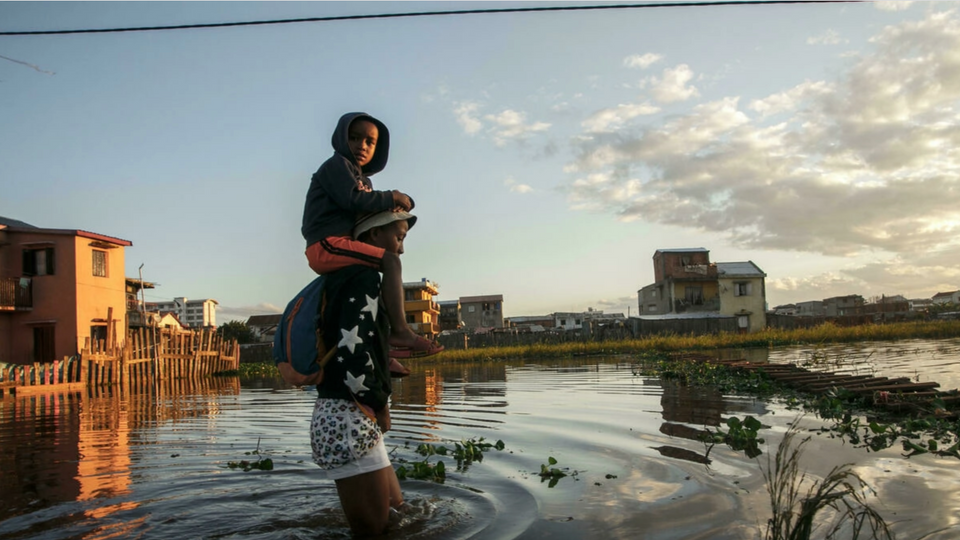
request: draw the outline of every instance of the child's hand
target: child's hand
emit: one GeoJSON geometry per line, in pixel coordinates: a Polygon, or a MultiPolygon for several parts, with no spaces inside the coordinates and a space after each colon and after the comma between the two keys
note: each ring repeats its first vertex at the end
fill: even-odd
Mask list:
{"type": "Polygon", "coordinates": [[[397,190],[392,190],[393,202],[396,208],[398,207],[405,211],[409,211],[413,209],[414,204],[411,198],[407,195],[397,190]]]}

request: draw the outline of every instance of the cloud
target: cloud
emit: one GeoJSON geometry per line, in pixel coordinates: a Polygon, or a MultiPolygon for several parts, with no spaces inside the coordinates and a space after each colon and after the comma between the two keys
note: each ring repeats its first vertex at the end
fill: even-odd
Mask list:
{"type": "Polygon", "coordinates": [[[469,134],[473,134],[478,132],[482,129],[483,125],[477,113],[480,107],[477,102],[464,101],[455,104],[454,112],[458,124],[463,128],[465,133],[469,134]]]}
{"type": "Polygon", "coordinates": [[[494,143],[498,146],[503,146],[511,140],[522,139],[528,138],[530,134],[545,131],[549,128],[551,124],[543,122],[539,122],[527,123],[525,113],[507,109],[496,115],[484,115],[484,119],[493,125],[489,130],[494,143]]]}
{"type": "Polygon", "coordinates": [[[504,185],[508,187],[511,192],[523,194],[533,192],[534,190],[531,186],[524,184],[517,183],[512,177],[508,177],[504,182],[504,185]]]}
{"type": "MultiPolygon", "coordinates": [[[[621,220],[639,220],[725,234],[729,241],[743,248],[785,250],[843,256],[872,252],[888,254],[936,273],[938,264],[923,261],[930,253],[960,254],[960,88],[960,24],[953,13],[940,13],[881,29],[871,41],[871,48],[849,62],[847,70],[831,81],[807,81],[741,107],[739,97],[730,96],[697,105],[684,114],[669,117],[642,130],[597,134],[586,121],[583,135],[572,140],[578,151],[564,169],[573,176],[565,187],[571,208],[609,213],[621,220]]],[[[683,64],[655,82],[657,100],[670,96],[682,98],[693,73],[683,64]]]]}
{"type": "Polygon", "coordinates": [[[256,315],[276,314],[281,313],[284,309],[269,303],[261,303],[254,306],[228,306],[220,305],[217,310],[217,315],[226,320],[245,320],[251,316],[256,315]]]}
{"type": "Polygon", "coordinates": [[[902,11],[907,9],[915,2],[907,0],[900,1],[896,0],[885,0],[874,3],[875,8],[884,11],[902,11]]]}
{"type": "Polygon", "coordinates": [[[672,68],[663,69],[661,77],[651,77],[643,81],[644,86],[649,86],[651,95],[658,101],[662,103],[669,103],[687,100],[700,95],[698,90],[692,86],[687,86],[693,77],[693,72],[685,63],[672,68]]]}
{"type": "Polygon", "coordinates": [[[623,65],[630,68],[638,68],[645,69],[658,62],[663,58],[662,55],[651,53],[647,53],[642,55],[636,54],[624,58],[623,65]]]}
{"type": "Polygon", "coordinates": [[[819,35],[807,38],[807,44],[814,45],[835,45],[843,43],[849,43],[849,40],[840,38],[839,34],[834,29],[829,29],[819,35]]]}
{"type": "Polygon", "coordinates": [[[628,121],[638,116],[649,115],[654,114],[660,111],[659,107],[646,103],[640,103],[636,104],[621,104],[614,107],[602,109],[596,112],[582,122],[582,126],[589,132],[594,133],[610,131],[620,127],[628,121]]]}

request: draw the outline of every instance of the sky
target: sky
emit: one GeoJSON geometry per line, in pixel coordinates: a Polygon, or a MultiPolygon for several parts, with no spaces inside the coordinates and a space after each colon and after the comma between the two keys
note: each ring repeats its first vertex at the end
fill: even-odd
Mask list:
{"type": "MultiPolygon", "coordinates": [[[[159,283],[146,300],[216,298],[219,322],[279,311],[312,278],[299,228],[310,175],[332,154],[330,137],[341,113],[364,110],[385,122],[392,136],[387,169],[373,177],[374,189],[397,189],[413,196],[419,221],[407,238],[403,260],[404,281],[431,280],[439,285],[438,300],[502,293],[505,317],[592,309],[637,315],[637,290],[654,281],[652,258],[656,249],[707,248],[712,262],[754,261],[765,273],[768,307],[847,294],[923,297],[960,288],[960,7],[950,2],[881,2],[873,3],[688,7],[420,17],[111,34],[0,36],[0,215],[45,228],[81,229],[128,240],[126,274],[159,283]]],[[[293,2],[102,3],[0,2],[0,31],[130,27],[423,11],[562,5],[557,2],[293,2]]]]}

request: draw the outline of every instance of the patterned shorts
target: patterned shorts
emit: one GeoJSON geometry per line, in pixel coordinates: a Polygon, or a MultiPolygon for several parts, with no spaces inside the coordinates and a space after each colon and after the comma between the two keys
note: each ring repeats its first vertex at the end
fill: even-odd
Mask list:
{"type": "Polygon", "coordinates": [[[315,405],[310,430],[313,460],[321,468],[327,470],[334,469],[359,460],[380,443],[382,435],[376,422],[367,417],[353,401],[334,399],[318,398],[315,405]]]}

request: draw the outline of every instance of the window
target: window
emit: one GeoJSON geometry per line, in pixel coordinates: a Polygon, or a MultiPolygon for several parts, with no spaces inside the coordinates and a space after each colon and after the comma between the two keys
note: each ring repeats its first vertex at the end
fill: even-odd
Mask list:
{"type": "Polygon", "coordinates": [[[484,302],[482,305],[482,309],[485,311],[489,311],[491,308],[491,304],[488,302],[484,302]]]}
{"type": "Polygon", "coordinates": [[[573,324],[578,325],[582,324],[580,319],[575,319],[575,323],[573,324]]]}
{"type": "Polygon", "coordinates": [[[410,323],[416,323],[414,315],[410,314],[409,313],[406,317],[407,321],[405,322],[410,323]]]}
{"type": "Polygon", "coordinates": [[[412,290],[406,290],[405,293],[405,299],[406,301],[410,301],[414,300],[414,291],[412,290]]]}
{"type": "Polygon", "coordinates": [[[93,275],[99,277],[107,277],[107,252],[99,250],[93,250],[93,275]]]}
{"type": "Polygon", "coordinates": [[[22,273],[26,276],[32,276],[53,275],[55,272],[55,263],[54,248],[31,249],[24,249],[22,253],[22,262],[23,260],[22,273]]]}
{"type": "Polygon", "coordinates": [[[566,319],[560,319],[560,325],[562,326],[566,326],[566,319]]]}
{"type": "Polygon", "coordinates": [[[649,312],[657,311],[657,305],[655,304],[649,304],[647,308],[649,312]]]}
{"type": "Polygon", "coordinates": [[[101,341],[106,341],[107,337],[107,327],[104,325],[95,325],[90,327],[90,336],[92,342],[101,341]]]}
{"type": "Polygon", "coordinates": [[[752,284],[749,282],[735,282],[734,285],[734,296],[747,296],[751,295],[752,291],[752,284]]]}
{"type": "Polygon", "coordinates": [[[476,306],[472,305],[468,306],[468,312],[470,313],[474,313],[476,309],[476,306]]]}

